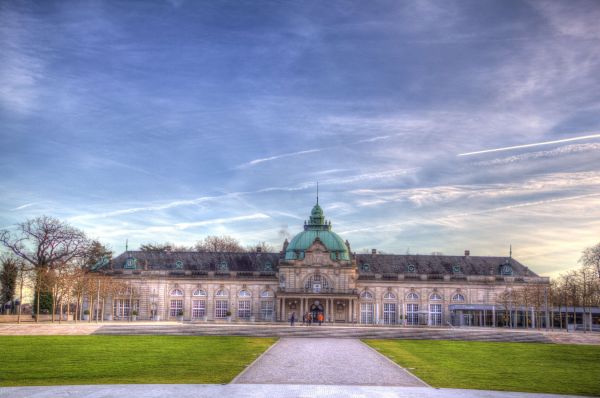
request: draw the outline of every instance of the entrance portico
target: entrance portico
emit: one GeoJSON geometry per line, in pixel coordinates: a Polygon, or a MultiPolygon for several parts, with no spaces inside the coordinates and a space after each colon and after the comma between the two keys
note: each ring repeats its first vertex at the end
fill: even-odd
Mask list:
{"type": "Polygon", "coordinates": [[[293,312],[295,312],[297,320],[302,320],[303,314],[309,312],[315,315],[320,312],[324,313],[324,322],[351,323],[355,317],[355,306],[358,299],[357,295],[351,294],[342,295],[310,294],[304,294],[300,295],[286,292],[277,294],[280,306],[278,317],[279,321],[287,321],[293,312]]]}

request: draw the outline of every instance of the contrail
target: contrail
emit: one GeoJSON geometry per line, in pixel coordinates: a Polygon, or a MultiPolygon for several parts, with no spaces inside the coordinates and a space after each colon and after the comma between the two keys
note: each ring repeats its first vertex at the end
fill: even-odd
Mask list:
{"type": "Polygon", "coordinates": [[[516,149],[526,148],[547,145],[582,140],[596,138],[600,138],[600,134],[592,134],[594,135],[589,135],[564,139],[543,142],[528,144],[506,147],[485,150],[470,152],[459,154],[456,156],[467,156],[486,153],[504,151],[516,149]]]}
{"type": "Polygon", "coordinates": [[[235,168],[244,168],[256,165],[257,164],[274,160],[295,156],[312,153],[319,152],[323,149],[308,149],[310,150],[297,151],[299,152],[286,153],[269,157],[256,159],[250,161],[239,165],[235,168]]]}

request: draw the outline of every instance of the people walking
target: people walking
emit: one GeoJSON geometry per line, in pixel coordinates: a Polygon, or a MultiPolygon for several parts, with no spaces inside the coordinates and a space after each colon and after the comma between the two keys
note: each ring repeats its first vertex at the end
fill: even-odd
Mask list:
{"type": "Polygon", "coordinates": [[[293,328],[295,321],[295,312],[292,312],[291,316],[290,317],[290,326],[292,326],[293,328]]]}
{"type": "Polygon", "coordinates": [[[309,311],[309,313],[307,313],[307,320],[308,326],[310,326],[312,321],[312,315],[309,311]]]}
{"type": "Polygon", "coordinates": [[[318,312],[317,319],[319,323],[319,326],[321,326],[324,319],[323,313],[321,311],[319,314],[318,312]]]}

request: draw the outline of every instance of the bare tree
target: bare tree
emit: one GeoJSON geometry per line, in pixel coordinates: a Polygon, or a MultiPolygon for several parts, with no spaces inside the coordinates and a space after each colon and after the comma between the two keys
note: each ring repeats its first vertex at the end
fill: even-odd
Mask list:
{"type": "Polygon", "coordinates": [[[19,291],[19,306],[17,316],[17,323],[21,323],[21,319],[23,303],[23,291],[25,287],[31,287],[31,276],[32,267],[23,260],[19,259],[17,265],[18,268],[17,283],[19,291]]]}
{"type": "Polygon", "coordinates": [[[583,252],[582,256],[579,261],[582,265],[590,267],[595,269],[596,277],[600,280],[600,242],[594,246],[587,248],[583,252]]]}
{"type": "Polygon", "coordinates": [[[95,266],[100,263],[104,260],[109,260],[112,258],[113,252],[106,246],[102,244],[97,240],[91,240],[83,258],[83,262],[82,266],[88,269],[91,269],[95,266]]]}
{"type": "Polygon", "coordinates": [[[272,253],[276,252],[275,247],[263,241],[262,241],[260,242],[259,242],[255,245],[251,246],[247,246],[246,251],[249,252],[257,252],[268,253],[272,253]]]}
{"type": "Polygon", "coordinates": [[[246,251],[241,245],[238,240],[232,237],[228,236],[206,236],[203,240],[196,242],[195,249],[200,252],[232,252],[241,253],[246,251]]]}
{"type": "MultiPolygon", "coordinates": [[[[31,265],[36,271],[36,295],[37,299],[36,322],[38,320],[42,282],[48,282],[48,278],[52,277],[48,271],[59,266],[84,257],[88,250],[89,242],[84,232],[67,224],[53,217],[41,216],[16,225],[15,230],[0,230],[0,243],[6,247],[17,257],[31,265]]],[[[45,287],[53,287],[51,283],[45,287]]]]}
{"type": "Polygon", "coordinates": [[[504,314],[503,318],[504,322],[507,327],[516,327],[513,324],[513,318],[512,314],[515,304],[515,296],[514,292],[512,288],[508,288],[496,296],[496,300],[504,309],[504,314]]]}
{"type": "Polygon", "coordinates": [[[147,243],[140,245],[139,250],[143,251],[154,252],[160,252],[181,251],[191,251],[191,248],[182,245],[178,245],[168,242],[163,243],[147,243]]]}
{"type": "Polygon", "coordinates": [[[85,256],[88,249],[89,242],[84,232],[52,217],[42,216],[16,225],[16,231],[0,230],[0,242],[18,257],[26,261],[37,268],[51,268],[61,263],[66,263],[72,260],[85,256]]]}

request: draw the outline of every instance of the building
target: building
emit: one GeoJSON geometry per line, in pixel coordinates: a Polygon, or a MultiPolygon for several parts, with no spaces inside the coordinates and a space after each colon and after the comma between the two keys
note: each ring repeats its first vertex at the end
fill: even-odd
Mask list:
{"type": "Polygon", "coordinates": [[[463,256],[379,254],[375,249],[369,254],[352,253],[350,244],[333,231],[331,222],[326,221],[318,199],[303,230],[290,241],[285,240],[281,253],[265,253],[258,250],[252,253],[127,251],[112,260],[102,271],[113,278],[127,283],[132,289],[107,301],[105,311],[116,319],[129,318],[132,308],[138,312],[138,319],[205,321],[243,321],[286,322],[294,312],[298,320],[306,313],[322,314],[326,323],[343,323],[440,326],[449,324],[481,326],[524,325],[534,326],[537,318],[542,321],[541,313],[506,303],[502,305],[499,298],[503,293],[528,286],[546,287],[550,279],[538,275],[511,257],[489,257],[471,256],[467,250],[463,256]]]}

